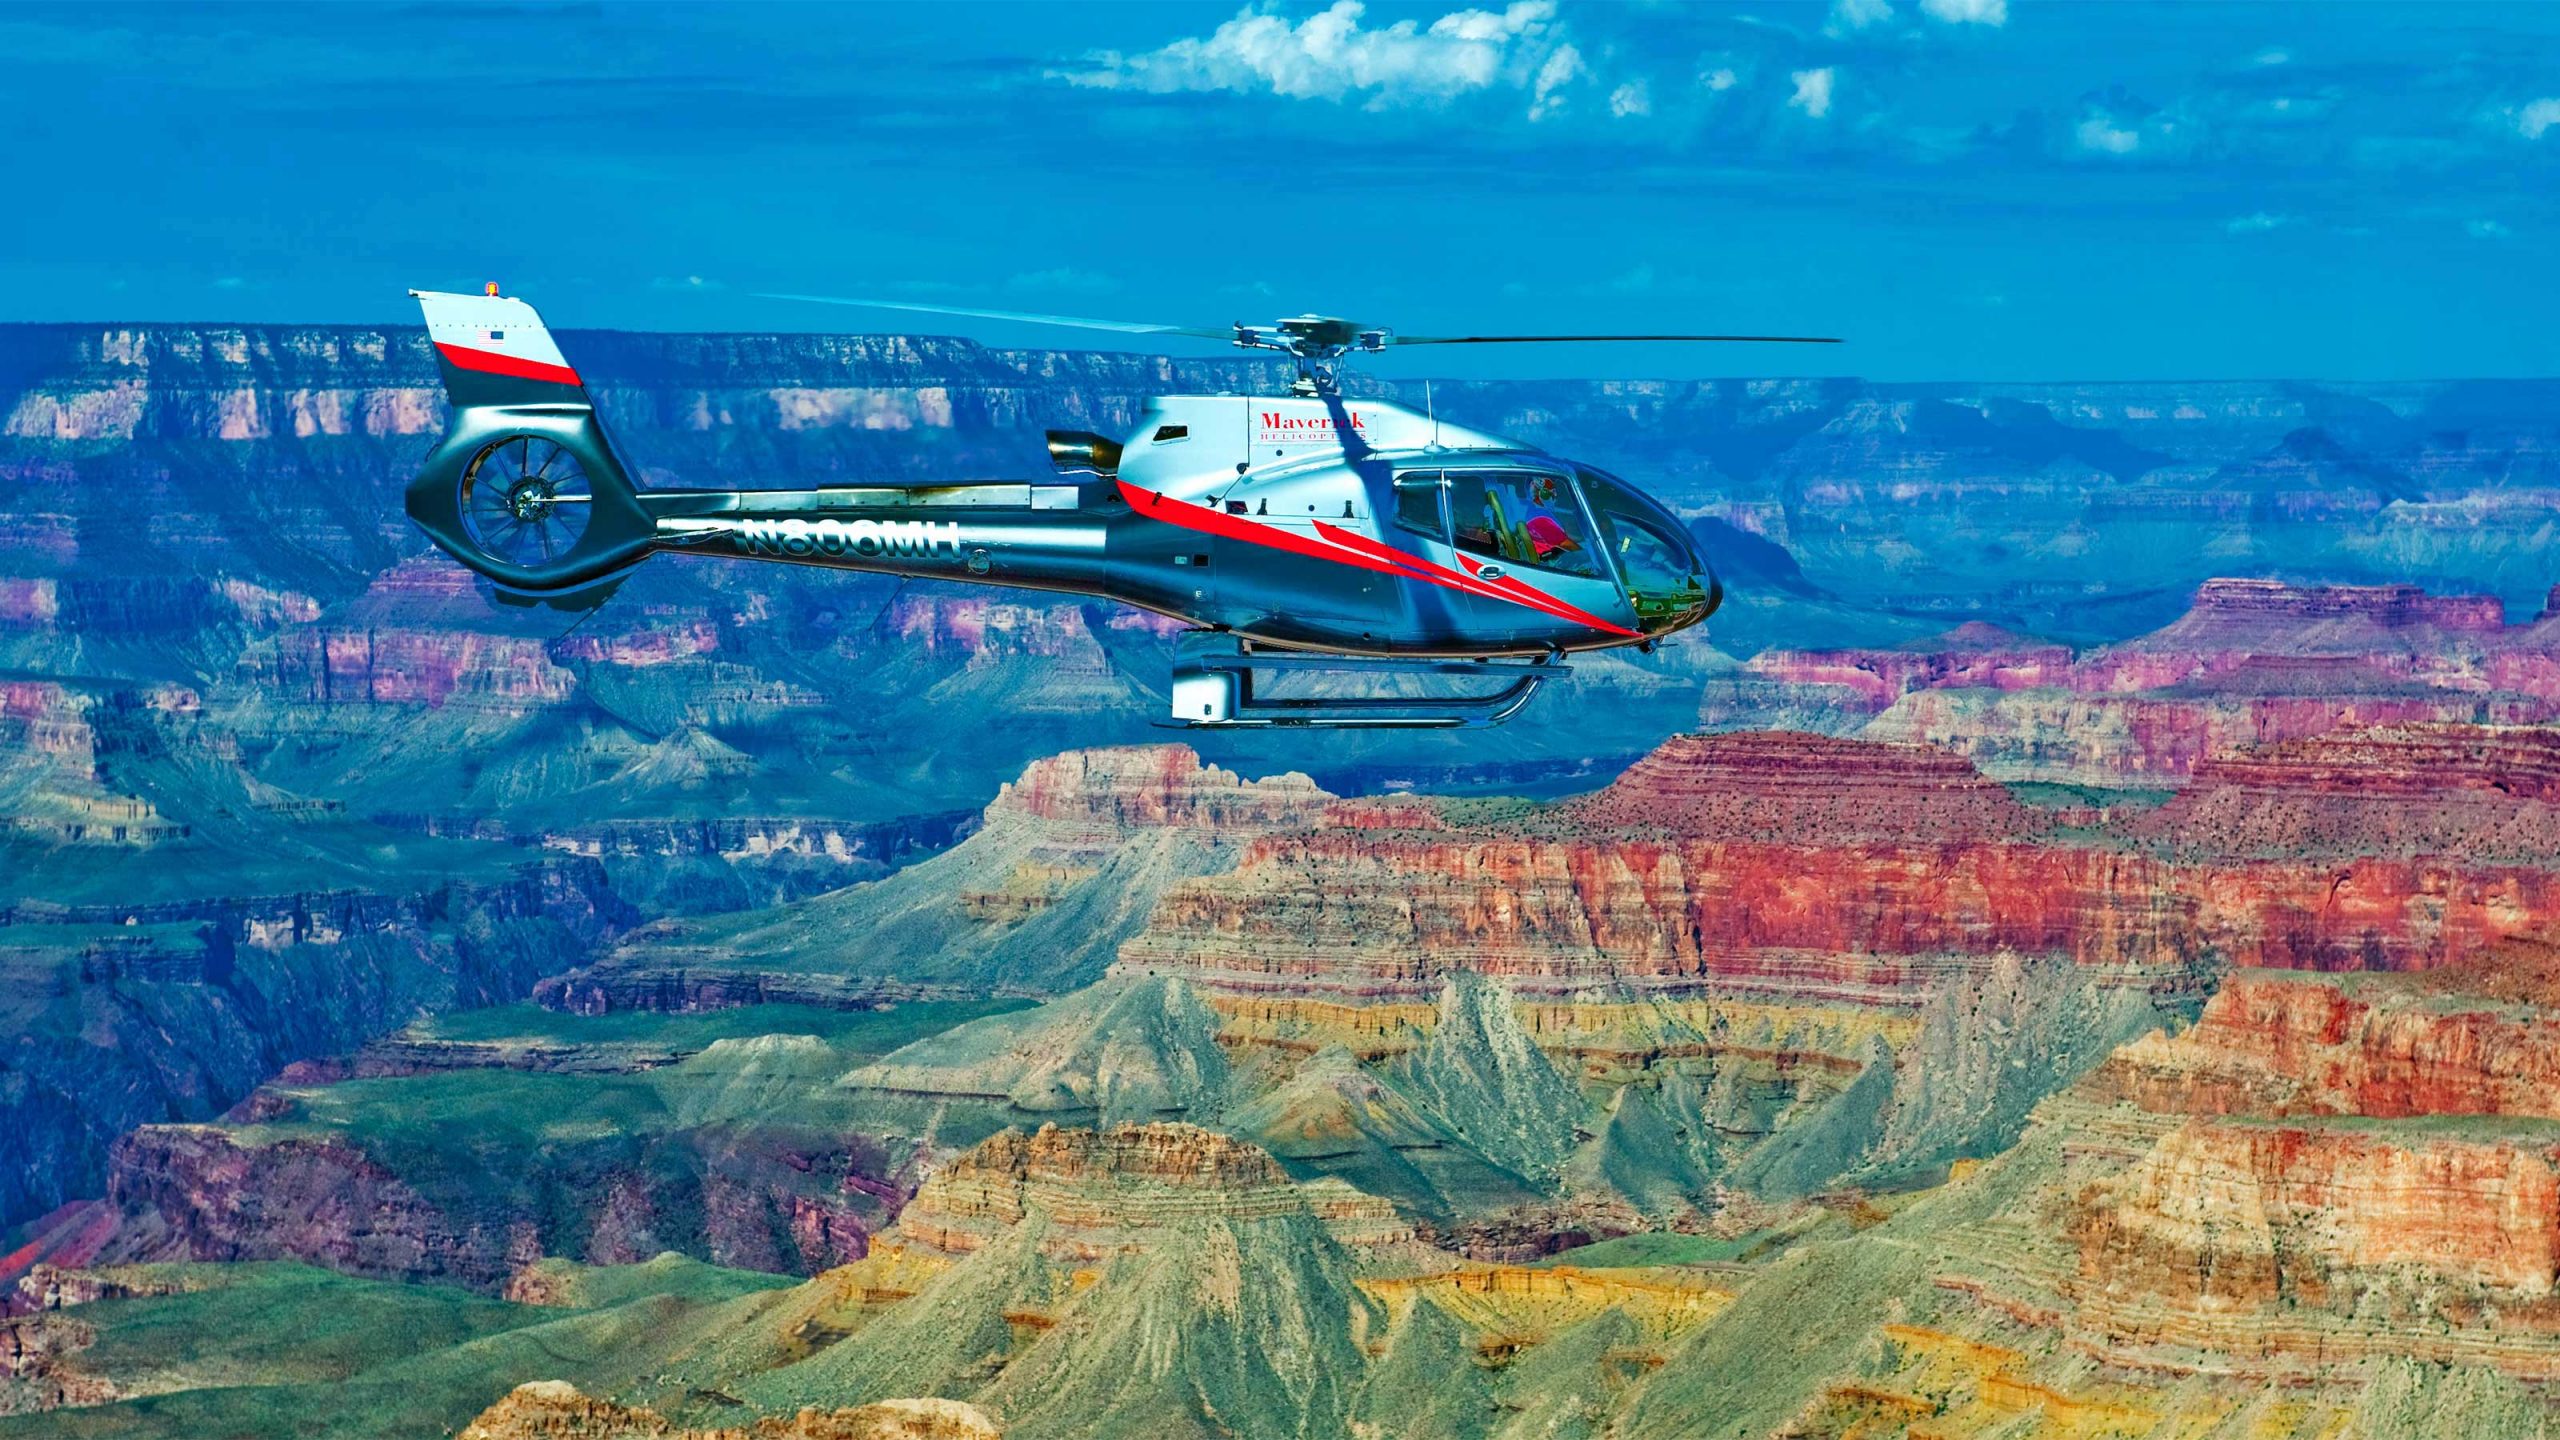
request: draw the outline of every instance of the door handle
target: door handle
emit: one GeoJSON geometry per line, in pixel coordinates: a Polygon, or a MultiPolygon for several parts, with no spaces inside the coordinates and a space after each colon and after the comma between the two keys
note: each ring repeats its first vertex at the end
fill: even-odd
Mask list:
{"type": "Polygon", "coordinates": [[[1495,564],[1486,564],[1478,567],[1475,573],[1480,578],[1488,580],[1497,580],[1504,577],[1505,572],[1502,566],[1495,564]]]}

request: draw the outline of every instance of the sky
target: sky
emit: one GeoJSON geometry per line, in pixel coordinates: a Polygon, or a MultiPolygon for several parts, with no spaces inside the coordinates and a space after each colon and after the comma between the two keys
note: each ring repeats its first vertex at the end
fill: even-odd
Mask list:
{"type": "Polygon", "coordinates": [[[251,5],[0,7],[0,137],[20,200],[0,239],[0,319],[400,323],[409,287],[471,289],[495,278],[561,328],[935,331],[1003,344],[1141,346],[1067,332],[758,300],[754,291],[813,292],[1197,326],[1315,311],[1419,333],[1658,329],[1840,334],[1838,350],[1639,346],[1416,351],[1375,362],[1384,373],[1513,377],[1855,374],[1881,379],[2392,379],[2560,374],[2560,4],[2174,4],[1911,0],[1685,5],[1542,0],[1487,6],[1342,4],[251,5]]]}

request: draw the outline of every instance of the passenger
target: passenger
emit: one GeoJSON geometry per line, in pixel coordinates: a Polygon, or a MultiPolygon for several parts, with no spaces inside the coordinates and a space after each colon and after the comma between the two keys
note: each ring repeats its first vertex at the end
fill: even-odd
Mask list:
{"type": "Polygon", "coordinates": [[[1543,514],[1534,514],[1526,521],[1524,527],[1537,562],[1544,563],[1561,554],[1582,549],[1581,544],[1553,517],[1543,514]]]}

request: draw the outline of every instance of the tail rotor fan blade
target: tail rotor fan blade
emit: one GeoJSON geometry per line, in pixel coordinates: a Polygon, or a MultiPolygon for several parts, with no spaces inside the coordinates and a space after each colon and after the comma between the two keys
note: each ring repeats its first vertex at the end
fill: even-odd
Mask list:
{"type": "Polygon", "coordinates": [[[557,442],[536,435],[509,436],[484,448],[463,474],[460,499],[464,527],[472,542],[489,558],[520,568],[541,570],[572,552],[584,535],[592,514],[592,486],[576,454],[557,442]]]}

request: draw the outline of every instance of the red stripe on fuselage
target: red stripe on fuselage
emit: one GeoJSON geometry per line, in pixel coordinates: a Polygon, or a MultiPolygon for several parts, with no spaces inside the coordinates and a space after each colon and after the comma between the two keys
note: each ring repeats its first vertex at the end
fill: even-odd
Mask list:
{"type": "Polygon", "coordinates": [[[1291,530],[1224,513],[1218,509],[1143,489],[1123,480],[1118,483],[1124,499],[1136,510],[1177,526],[1306,556],[1514,603],[1558,619],[1633,638],[1639,633],[1598,618],[1517,582],[1504,586],[1467,576],[1431,561],[1318,520],[1313,526],[1321,538],[1312,539],[1291,530]]]}
{"type": "Polygon", "coordinates": [[[462,369],[508,377],[580,386],[583,382],[573,369],[487,351],[478,350],[437,342],[436,347],[446,360],[462,369]]]}
{"type": "Polygon", "coordinates": [[[1424,576],[1447,586],[1528,606],[1562,619],[1632,638],[1640,633],[1609,622],[1507,575],[1489,579],[1481,574],[1483,567],[1471,558],[1460,556],[1472,573],[1463,574],[1420,557],[1411,557],[1369,538],[1317,520],[1316,530],[1334,543],[1403,557],[1431,573],[1424,576]]]}

